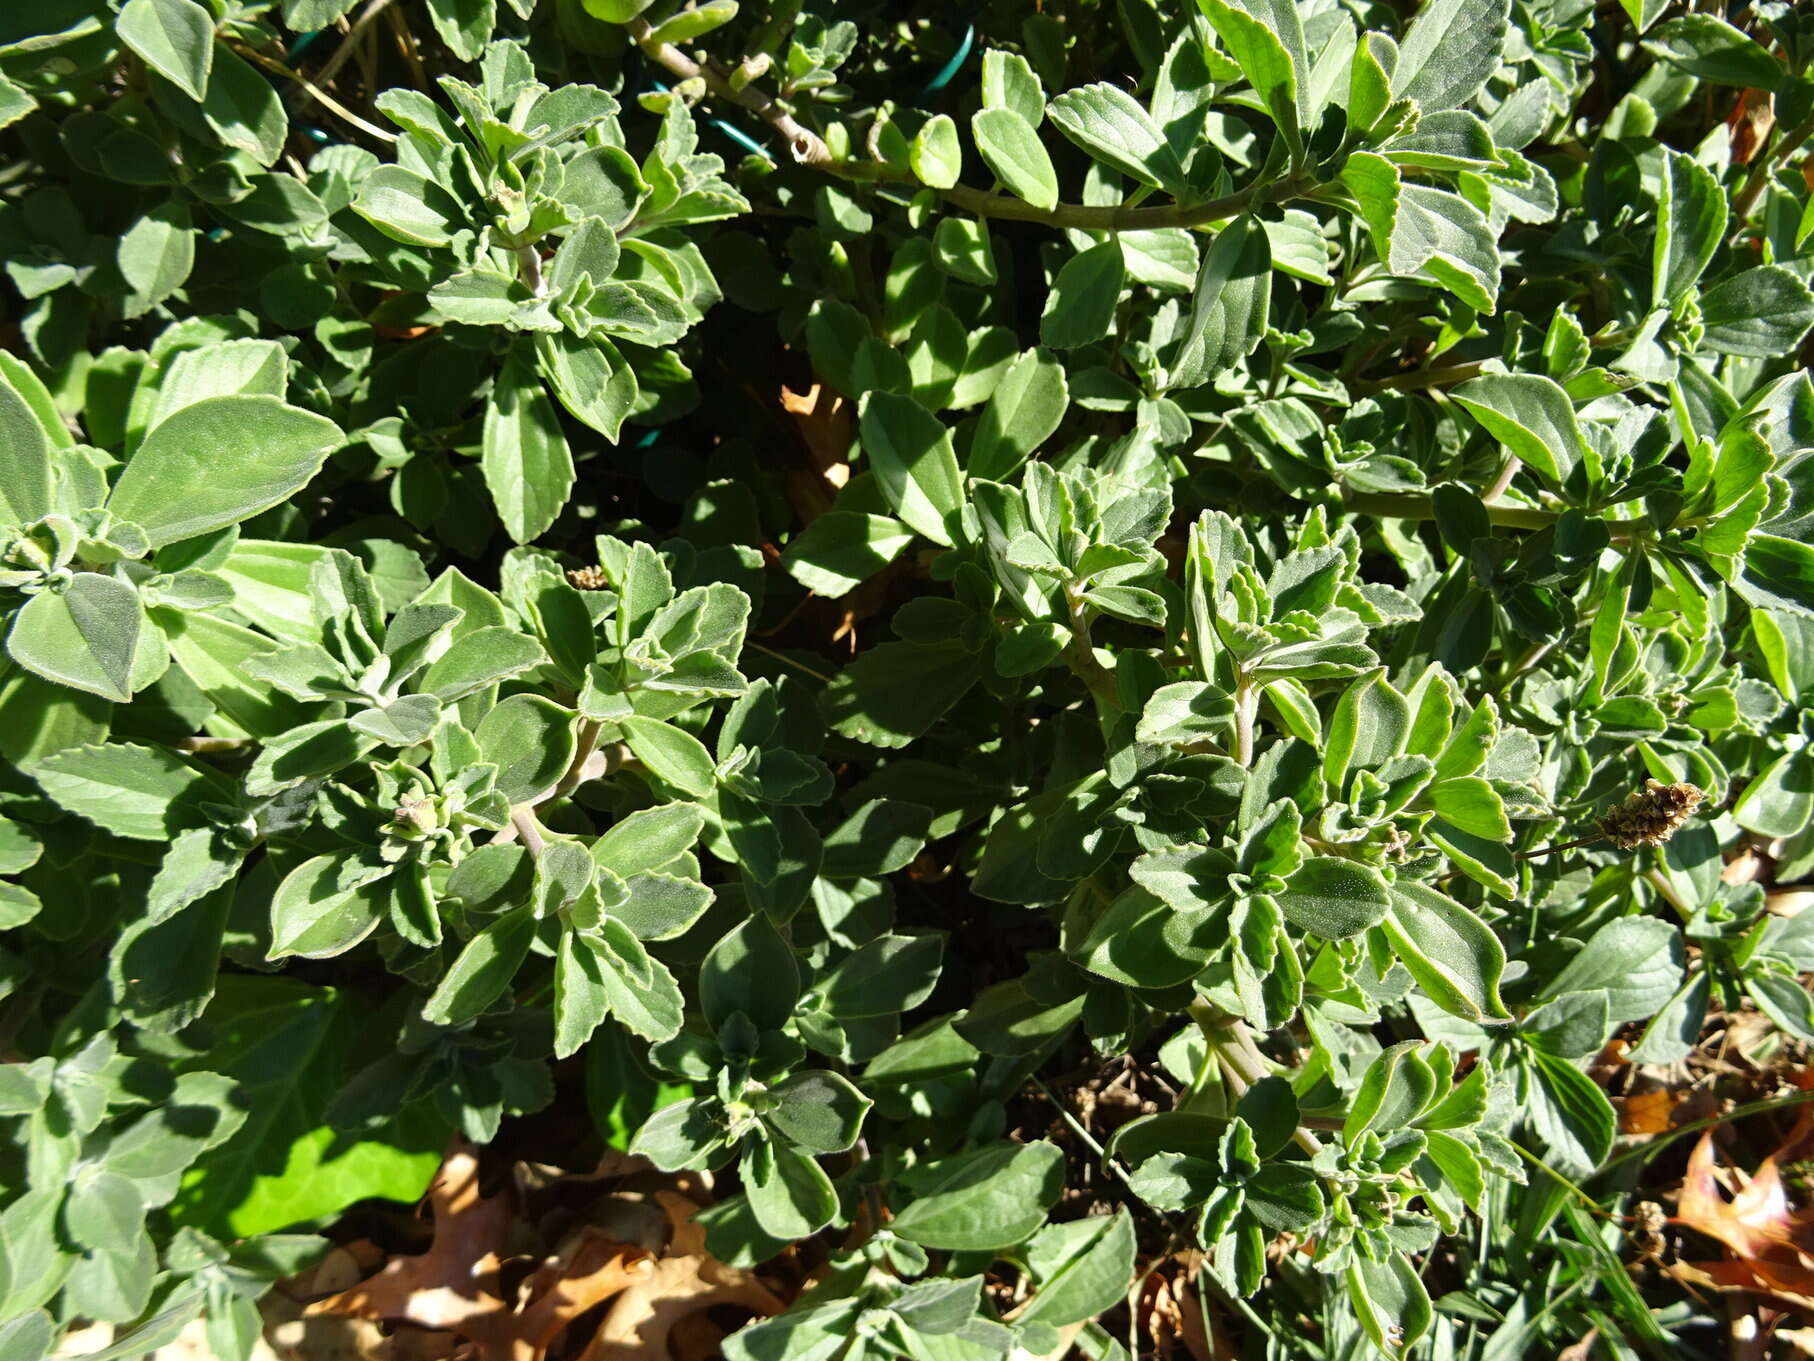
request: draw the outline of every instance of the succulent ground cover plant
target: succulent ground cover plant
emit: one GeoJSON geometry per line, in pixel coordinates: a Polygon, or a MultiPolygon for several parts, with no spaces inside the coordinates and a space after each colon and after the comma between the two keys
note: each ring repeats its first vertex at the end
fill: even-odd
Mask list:
{"type": "Polygon", "coordinates": [[[1651,0],[1203,0],[937,6],[706,0],[49,0],[0,13],[0,1356],[46,1357],[70,1328],[111,1325],[99,1356],[137,1358],[198,1328],[221,1361],[251,1356],[269,1288],[432,1188],[434,1246],[381,1244],[363,1285],[322,1286],[312,1314],[411,1329],[476,1359],[678,1354],[634,1266],[653,1249],[597,1223],[526,1259],[495,1191],[501,1168],[658,1179],[675,1226],[665,1262],[741,1315],[693,1327],[684,1354],[766,1359],[1722,1355],[1728,1311],[1759,1330],[1814,1307],[1809,1216],[1727,1202],[1707,1138],[1724,1125],[1730,1153],[1770,1156],[1753,1189],[1802,1155],[1814,920],[1814,12],[1779,0],[1712,8],[1651,0]],[[617,1294],[665,1330],[614,1337],[590,1310],[617,1294]]]}

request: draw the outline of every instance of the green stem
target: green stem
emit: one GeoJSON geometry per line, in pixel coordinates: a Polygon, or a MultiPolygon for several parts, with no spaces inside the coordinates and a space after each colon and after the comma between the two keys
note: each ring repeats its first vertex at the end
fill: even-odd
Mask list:
{"type": "Polygon", "coordinates": [[[592,720],[584,720],[580,726],[577,738],[575,755],[568,769],[544,802],[551,802],[566,796],[585,779],[585,768],[589,759],[597,748],[602,726],[600,722],[592,720]]]}
{"type": "Polygon", "coordinates": [[[539,857],[545,847],[542,831],[532,805],[520,804],[512,807],[510,815],[510,827],[532,858],[539,857]]]}
{"type": "MultiPolygon", "coordinates": [[[[1343,500],[1346,510],[1378,517],[1420,520],[1435,519],[1431,497],[1413,494],[1366,492],[1343,488],[1343,500]]],[[[1536,530],[1550,527],[1561,517],[1558,513],[1529,507],[1498,505],[1487,505],[1485,509],[1491,523],[1511,528],[1536,530]]],[[[1620,539],[1620,531],[1613,527],[1614,540],[1620,539]]]]}
{"type": "Polygon", "coordinates": [[[1259,692],[1246,672],[1242,670],[1239,674],[1233,697],[1236,728],[1234,758],[1241,767],[1246,768],[1252,764],[1259,692]]]}
{"type": "MultiPolygon", "coordinates": [[[[1190,1015],[1198,1022],[1210,1050],[1222,1068],[1230,1089],[1238,1096],[1255,1084],[1274,1074],[1270,1063],[1259,1050],[1245,1021],[1221,1012],[1205,1003],[1195,1003],[1190,1008],[1190,1015]]],[[[1305,1153],[1314,1158],[1324,1146],[1315,1132],[1300,1124],[1293,1134],[1293,1139],[1305,1153]]]]}
{"type": "MultiPolygon", "coordinates": [[[[1317,187],[1306,178],[1293,176],[1265,185],[1256,185],[1200,204],[1154,206],[1059,204],[1045,209],[1008,195],[979,190],[961,185],[936,191],[949,202],[979,216],[1084,230],[1123,231],[1208,225],[1269,202],[1297,197],[1317,187]]],[[[630,36],[648,59],[683,80],[700,80],[717,97],[736,105],[762,120],[785,141],[795,162],[846,178],[869,181],[899,181],[917,186],[918,181],[883,163],[839,160],[820,136],[797,120],[782,104],[752,83],[734,86],[717,63],[700,63],[670,44],[656,40],[648,21],[638,18],[626,25],[630,36]]]]}
{"type": "MultiPolygon", "coordinates": [[[[1350,512],[1385,518],[1428,520],[1436,518],[1431,498],[1414,494],[1366,492],[1344,487],[1342,493],[1344,508],[1350,512]]],[[[1558,512],[1529,507],[1486,502],[1484,507],[1490,523],[1508,528],[1538,530],[1552,527],[1562,516],[1558,512]]],[[[1630,544],[1645,537],[1646,527],[1642,521],[1607,523],[1611,542],[1615,544],[1630,544]]]]}
{"type": "Polygon", "coordinates": [[[1085,602],[1071,584],[1066,583],[1063,590],[1073,642],[1071,653],[1073,670],[1089,689],[1103,713],[1111,713],[1119,708],[1114,679],[1096,656],[1091,638],[1085,602]]]}
{"type": "Polygon", "coordinates": [[[946,200],[977,215],[1003,220],[1028,221],[1052,227],[1115,232],[1210,225],[1266,203],[1278,202],[1299,196],[1308,186],[1302,179],[1290,178],[1267,185],[1256,185],[1200,204],[1144,206],[1112,205],[1107,206],[1061,203],[1047,210],[1010,196],[961,186],[939,191],[946,200]]]}
{"type": "Polygon", "coordinates": [[[1357,381],[1350,386],[1356,395],[1369,395],[1385,391],[1409,391],[1454,385],[1479,376],[1486,370],[1484,360],[1426,368],[1375,381],[1357,381]]]}
{"type": "Polygon", "coordinates": [[[1654,868],[1644,871],[1645,879],[1661,898],[1667,901],[1684,921],[1690,920],[1694,915],[1694,909],[1681,895],[1660,870],[1654,868]]]}

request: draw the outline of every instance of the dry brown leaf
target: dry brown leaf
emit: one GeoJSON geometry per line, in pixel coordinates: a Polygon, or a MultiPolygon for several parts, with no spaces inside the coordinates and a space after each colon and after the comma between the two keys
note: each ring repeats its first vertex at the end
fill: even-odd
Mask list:
{"type": "Polygon", "coordinates": [[[671,1356],[670,1338],[683,1319],[719,1305],[735,1305],[765,1316],[780,1312],[785,1304],[751,1273],[718,1261],[705,1251],[705,1231],[692,1220],[699,1206],[672,1191],[660,1191],[655,1197],[669,1216],[672,1228],[668,1248],[662,1257],[636,1263],[639,1278],[615,1298],[599,1330],[578,1361],[664,1361],[671,1356]]]}
{"type": "MultiPolygon", "coordinates": [[[[1718,1262],[1681,1262],[1672,1271],[1678,1278],[1723,1289],[1754,1290],[1776,1295],[1804,1309],[1814,1309],[1814,1208],[1793,1208],[1781,1177],[1781,1165],[1802,1157],[1814,1128],[1808,1106],[1803,1105],[1798,1123],[1783,1146],[1765,1159],[1750,1177],[1734,1167],[1726,1178],[1737,1186],[1728,1199],[1721,1176],[1711,1130],[1702,1135],[1689,1159],[1674,1221],[1720,1241],[1733,1255],[1733,1260],[1718,1262]]],[[[1797,1078],[1804,1088],[1814,1085],[1814,1072],[1803,1071],[1797,1078]]]]}
{"type": "Polygon", "coordinates": [[[562,1256],[562,1260],[539,1268],[525,1285],[524,1292],[529,1302],[518,1312],[516,1330],[519,1344],[528,1344],[532,1356],[542,1355],[575,1318],[634,1284],[639,1278],[638,1262],[643,1254],[611,1239],[597,1229],[585,1228],[562,1256]]]}
{"type": "Polygon", "coordinates": [[[1769,90],[1745,89],[1741,93],[1727,119],[1730,135],[1731,156],[1734,163],[1744,165],[1750,162],[1759,148],[1768,138],[1775,125],[1773,97],[1769,90]]]}
{"type": "Polygon", "coordinates": [[[848,481],[849,469],[846,461],[851,441],[851,422],[850,405],[841,394],[824,385],[815,385],[803,395],[783,386],[780,393],[782,409],[793,419],[818,471],[834,488],[841,487],[848,481]]]}
{"type": "Polygon", "coordinates": [[[426,1253],[394,1258],[373,1277],[305,1308],[305,1316],[340,1315],[413,1323],[426,1328],[455,1331],[474,1342],[480,1361],[514,1361],[510,1310],[499,1291],[501,1256],[514,1212],[507,1196],[483,1197],[479,1189],[479,1162],[474,1147],[456,1140],[428,1193],[434,1221],[434,1236],[426,1253]]]}
{"type": "Polygon", "coordinates": [[[462,1337],[472,1344],[473,1361],[540,1361],[573,1319],[611,1298],[639,1279],[641,1250],[615,1241],[594,1228],[581,1229],[560,1255],[538,1267],[515,1293],[518,1305],[501,1294],[500,1269],[516,1211],[509,1194],[486,1197],[479,1192],[479,1162],[473,1147],[456,1140],[427,1196],[434,1216],[434,1236],[426,1253],[394,1258],[373,1277],[305,1307],[305,1320],[338,1316],[388,1323],[405,1323],[462,1337]]]}
{"type": "Polygon", "coordinates": [[[1666,1088],[1656,1089],[1635,1093],[1623,1099],[1620,1120],[1620,1131],[1627,1135],[1653,1135],[1665,1132],[1672,1127],[1671,1115],[1677,1103],[1676,1094],[1666,1088]]]}

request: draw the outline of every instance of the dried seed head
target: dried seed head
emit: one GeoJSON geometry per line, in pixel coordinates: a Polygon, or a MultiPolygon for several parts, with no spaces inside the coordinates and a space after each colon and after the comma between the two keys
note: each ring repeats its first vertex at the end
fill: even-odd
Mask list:
{"type": "Polygon", "coordinates": [[[1635,792],[1600,818],[1597,824],[1601,833],[1621,850],[1631,850],[1643,845],[1660,846],[1667,842],[1692,814],[1706,795],[1695,785],[1687,783],[1667,784],[1648,778],[1643,789],[1635,792]]]}
{"type": "Polygon", "coordinates": [[[566,574],[570,583],[577,589],[592,591],[606,589],[610,584],[601,567],[587,566],[568,570],[566,574]]]}

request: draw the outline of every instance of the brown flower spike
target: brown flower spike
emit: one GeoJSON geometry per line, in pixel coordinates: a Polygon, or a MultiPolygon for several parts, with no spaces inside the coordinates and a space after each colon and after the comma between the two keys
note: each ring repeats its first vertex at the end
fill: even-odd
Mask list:
{"type": "Polygon", "coordinates": [[[1643,845],[1658,846],[1665,844],[1693,813],[1706,796],[1701,789],[1690,783],[1665,784],[1653,778],[1597,820],[1601,834],[1622,850],[1631,850],[1643,845]]]}
{"type": "Polygon", "coordinates": [[[1517,859],[1529,859],[1587,846],[1608,839],[1621,850],[1629,851],[1645,845],[1661,847],[1676,833],[1705,798],[1705,792],[1691,783],[1665,784],[1653,778],[1647,780],[1644,787],[1632,794],[1597,820],[1595,833],[1575,840],[1517,853],[1517,859]]]}

